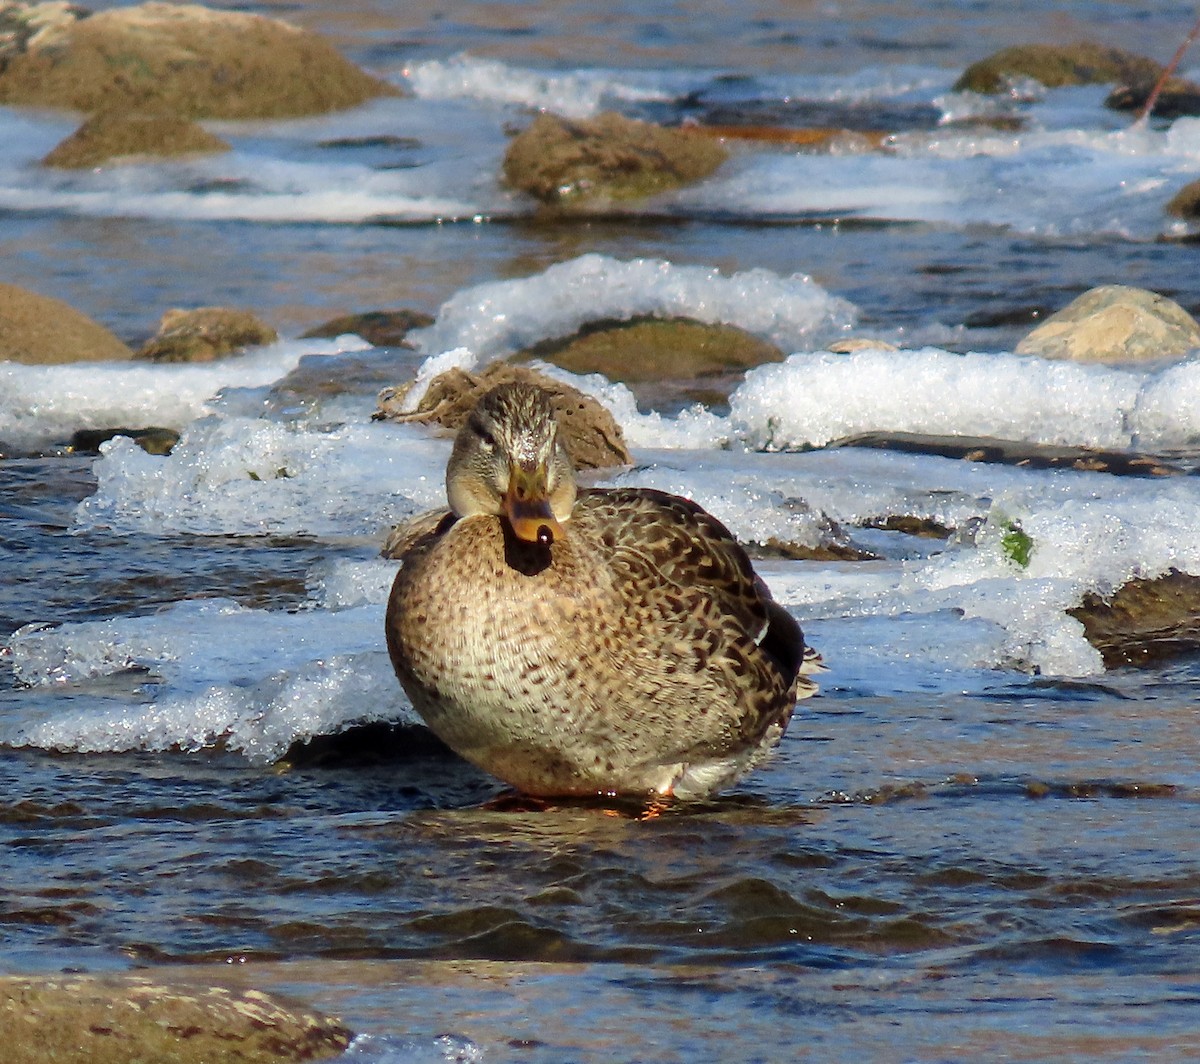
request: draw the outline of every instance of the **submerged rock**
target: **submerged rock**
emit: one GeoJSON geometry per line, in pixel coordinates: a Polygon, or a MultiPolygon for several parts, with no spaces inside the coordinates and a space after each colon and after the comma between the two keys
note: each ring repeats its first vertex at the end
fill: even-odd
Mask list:
{"type": "Polygon", "coordinates": [[[571,386],[530,369],[496,361],[478,375],[454,368],[434,378],[414,411],[404,411],[403,400],[410,386],[382,392],[374,419],[439,425],[457,432],[481,395],[493,387],[513,380],[530,381],[548,392],[569,453],[577,469],[602,468],[632,463],[620,425],[600,403],[571,386]]]}
{"type": "Polygon", "coordinates": [[[1015,353],[1035,355],[1045,358],[1116,363],[1178,357],[1200,346],[1200,326],[1192,316],[1175,302],[1157,293],[1123,285],[1105,285],[1087,291],[1049,318],[1017,344],[1015,353]]]}
{"type": "Polygon", "coordinates": [[[785,356],[779,348],[733,325],[704,323],[686,318],[641,318],[628,321],[603,320],[589,323],[572,336],[543,341],[513,356],[518,361],[536,359],[547,361],[577,374],[597,372],[612,380],[626,382],[660,381],[665,378],[686,379],[748,369],[766,362],[782,362],[785,356]]]}
{"type": "Polygon", "coordinates": [[[152,2],[88,14],[84,9],[49,4],[8,6],[8,20],[42,28],[20,40],[0,72],[0,103],[56,107],[91,113],[105,109],[149,111],[193,118],[278,118],[316,114],[352,107],[379,96],[399,94],[397,89],[357,68],[323,38],[280,21],[244,12],[215,10],[199,5],[152,2]],[[40,11],[53,7],[58,17],[41,19],[40,11]]]}
{"type": "Polygon", "coordinates": [[[103,111],[91,116],[73,133],[57,145],[42,161],[45,166],[64,169],[79,169],[92,167],[113,160],[136,161],[147,157],[166,158],[218,153],[231,150],[228,143],[192,121],[174,116],[103,111]]]}
{"type": "Polygon", "coordinates": [[[131,349],[107,329],[63,302],[14,285],[0,284],[0,359],[32,364],[58,364],[85,361],[106,361],[129,360],[133,355],[131,349]]]}
{"type": "Polygon", "coordinates": [[[672,129],[606,112],[590,119],[572,120],[542,114],[510,143],[503,162],[503,178],[510,187],[527,192],[548,205],[566,205],[582,202],[638,199],[696,182],[712,173],[727,158],[727,150],[713,138],[683,129],[672,129]]]}
{"type": "Polygon", "coordinates": [[[156,362],[187,362],[210,361],[249,347],[270,343],[278,339],[277,333],[250,312],[218,307],[208,307],[191,310],[173,309],[163,314],[158,332],[136,354],[137,359],[156,362]]]}
{"type": "Polygon", "coordinates": [[[407,333],[413,329],[423,328],[433,324],[433,317],[422,312],[410,310],[374,311],[343,315],[326,322],[303,333],[301,338],[334,338],[341,335],[354,334],[377,347],[394,346],[407,346],[407,333]]]}
{"type": "Polygon", "coordinates": [[[0,1015],[5,1015],[3,1060],[8,1064],[125,1064],[142,1061],[158,1064],[244,1064],[325,1059],[342,1053],[348,1047],[352,1033],[338,1022],[256,990],[233,990],[209,986],[169,985],[149,977],[131,975],[101,976],[66,975],[57,977],[0,977],[0,1015]]]}
{"type": "Polygon", "coordinates": [[[1083,624],[1087,640],[1099,650],[1106,668],[1126,666],[1146,667],[1172,657],[1200,651],[1200,577],[1171,570],[1165,575],[1151,579],[1134,578],[1106,598],[1089,592],[1080,606],[1067,612],[1083,624]]]}
{"type": "Polygon", "coordinates": [[[955,83],[954,90],[990,94],[1008,92],[1014,81],[1024,78],[1034,80],[1047,87],[1056,87],[1115,82],[1132,84],[1153,83],[1164,69],[1155,61],[1125,50],[1084,41],[1068,45],[1027,44],[1005,48],[969,66],[955,83]]]}

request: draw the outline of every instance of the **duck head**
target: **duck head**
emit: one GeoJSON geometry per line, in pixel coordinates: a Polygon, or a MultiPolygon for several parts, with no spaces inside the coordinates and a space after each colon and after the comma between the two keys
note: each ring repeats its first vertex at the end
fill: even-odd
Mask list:
{"type": "Polygon", "coordinates": [[[519,540],[547,545],[563,535],[563,525],[570,517],[576,495],[576,474],[561,438],[548,395],[533,384],[514,382],[497,386],[482,396],[458,433],[447,468],[446,479],[448,502],[459,518],[484,514],[503,517],[519,540]]]}

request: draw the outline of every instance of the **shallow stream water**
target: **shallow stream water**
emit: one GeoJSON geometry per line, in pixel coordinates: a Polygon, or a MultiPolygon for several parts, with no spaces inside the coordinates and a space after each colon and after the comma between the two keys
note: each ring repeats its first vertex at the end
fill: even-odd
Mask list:
{"type": "Polygon", "coordinates": [[[1133,577],[1200,571],[1200,489],[1193,474],[1158,479],[1012,467],[823,444],[861,432],[923,432],[1170,454],[1188,469],[1200,452],[1200,362],[1132,369],[1051,366],[1010,353],[1036,320],[1097,283],[1144,285],[1200,312],[1195,243],[1160,207],[1200,166],[1200,120],[1129,131],[1129,117],[1103,110],[1104,88],[1051,91],[1002,104],[1026,123],[1019,133],[950,122],[994,106],[949,92],[964,65],[1005,43],[1094,37],[1168,59],[1195,14],[1186,4],[741,4],[537,4],[267,4],[258,9],[328,33],[353,57],[417,94],[325,120],[219,126],[236,150],[220,160],[45,178],[30,164],[75,125],[70,117],[0,110],[10,157],[0,163],[2,278],[65,300],[137,343],[170,305],[253,307],[284,336],[272,348],[214,367],[0,368],[0,640],[0,972],[151,967],[296,994],[362,1033],[348,1057],[366,1061],[1170,1060],[1200,1055],[1200,734],[1195,721],[1200,658],[1186,655],[1145,670],[1105,669],[1066,610],[1133,577]],[[369,423],[377,390],[438,355],[476,366],[593,313],[625,317],[648,309],[724,314],[796,354],[723,386],[730,399],[707,411],[585,380],[619,415],[637,464],[610,479],[692,494],[763,556],[759,568],[829,663],[819,697],[802,704],[775,759],[726,795],[648,820],[597,805],[528,810],[424,736],[391,675],[381,634],[390,567],[376,556],[389,523],[439,502],[447,442],[413,427],[369,423]],[[546,221],[494,182],[506,130],[538,107],[678,115],[696,99],[790,115],[797,99],[889,117],[929,113],[885,157],[746,150],[701,187],[619,218],[546,221]],[[438,318],[415,352],[296,337],[339,312],[382,308],[418,308],[438,318]],[[97,457],[66,452],[74,428],[163,423],[184,433],[170,458],[115,440],[97,457]],[[875,561],[781,561],[769,541],[816,542],[822,514],[875,561]],[[904,351],[829,357],[823,344],[848,333],[897,342],[904,351]],[[915,518],[954,530],[946,541],[880,530],[889,518],[915,518]],[[1025,569],[1002,546],[1015,525],[1034,543],[1025,569]]]}

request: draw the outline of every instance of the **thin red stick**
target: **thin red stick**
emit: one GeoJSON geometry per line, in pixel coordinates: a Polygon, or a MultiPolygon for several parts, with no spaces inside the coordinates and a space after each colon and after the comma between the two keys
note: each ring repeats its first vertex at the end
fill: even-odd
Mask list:
{"type": "Polygon", "coordinates": [[[1166,82],[1175,71],[1187,50],[1200,34],[1200,16],[1188,34],[1164,69],[1142,107],[1135,121],[1135,126],[1146,122],[1154,107],[1166,82]]]}

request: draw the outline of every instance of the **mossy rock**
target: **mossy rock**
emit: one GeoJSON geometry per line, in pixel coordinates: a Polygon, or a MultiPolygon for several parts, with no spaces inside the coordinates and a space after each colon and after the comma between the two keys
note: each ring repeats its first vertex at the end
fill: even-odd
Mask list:
{"type": "Polygon", "coordinates": [[[990,94],[1007,92],[1015,79],[1029,78],[1051,88],[1066,86],[1117,82],[1130,84],[1153,83],[1161,74],[1163,67],[1151,59],[1120,49],[1085,41],[1067,45],[1028,44],[1005,48],[969,66],[954,85],[954,90],[990,94]]]}
{"type": "Polygon", "coordinates": [[[711,174],[727,158],[727,150],[711,137],[679,129],[672,129],[606,112],[591,119],[573,120],[542,114],[510,143],[503,162],[503,177],[508,186],[531,194],[546,205],[566,205],[579,202],[635,200],[693,183],[711,174]]]}
{"type": "Polygon", "coordinates": [[[35,34],[0,70],[0,103],[66,108],[90,113],[120,109],[201,118],[251,119],[305,116],[353,107],[379,96],[399,94],[397,89],[359,69],[321,37],[281,21],[243,12],[214,10],[200,5],[151,2],[63,20],[47,32],[35,34]]]}
{"type": "Polygon", "coordinates": [[[1089,592],[1080,606],[1067,612],[1083,624],[1087,640],[1099,650],[1106,667],[1151,666],[1167,659],[1200,651],[1200,577],[1172,570],[1165,575],[1150,579],[1136,578],[1127,582],[1106,598],[1089,592]]]}
{"type": "Polygon", "coordinates": [[[587,324],[574,335],[541,342],[514,355],[514,361],[543,360],[578,374],[598,372],[613,381],[636,382],[684,379],[742,371],[767,362],[782,362],[785,356],[779,348],[735,326],[721,323],[709,324],[685,318],[640,318],[627,321],[598,321],[587,324]]]}
{"type": "Polygon", "coordinates": [[[63,169],[79,169],[90,168],[113,160],[132,161],[211,154],[229,151],[231,145],[191,120],[168,115],[133,114],[104,111],[91,116],[73,133],[55,147],[41,162],[45,166],[63,169]]]}
{"type": "Polygon", "coordinates": [[[1189,313],[1169,298],[1147,290],[1121,285],[1106,285],[1088,290],[1049,318],[1017,344],[1015,353],[1086,362],[1122,363],[1178,357],[1200,346],[1200,326],[1189,313]]]}
{"type": "Polygon", "coordinates": [[[326,322],[303,333],[301,338],[335,338],[342,335],[351,334],[359,336],[376,347],[407,346],[407,333],[413,329],[423,328],[433,324],[434,318],[426,313],[410,310],[374,311],[343,315],[326,322]]]}
{"type": "Polygon", "coordinates": [[[271,343],[278,339],[277,332],[248,311],[216,307],[207,307],[191,310],[171,309],[163,315],[158,332],[136,354],[137,359],[162,363],[210,361],[242,350],[247,347],[271,343]]]}
{"type": "Polygon", "coordinates": [[[566,384],[533,370],[503,362],[494,362],[478,375],[454,368],[434,378],[414,411],[404,411],[403,400],[411,385],[383,391],[374,419],[435,424],[456,432],[462,425],[480,397],[494,386],[514,380],[534,383],[548,393],[569,454],[577,469],[601,468],[630,464],[632,460],[619,425],[608,410],[593,398],[566,384]]]}
{"type": "Polygon", "coordinates": [[[1165,208],[1166,212],[1177,217],[1191,220],[1200,218],[1200,179],[1189,183],[1179,190],[1167,204],[1165,208]]]}
{"type": "Polygon", "coordinates": [[[338,1022],[259,991],[179,984],[169,985],[145,976],[65,976],[53,977],[0,977],[0,1015],[6,1016],[3,1059],[8,1064],[206,1064],[261,1064],[325,1059],[341,1054],[349,1045],[351,1033],[338,1022]]]}
{"type": "Polygon", "coordinates": [[[0,360],[34,364],[58,364],[88,361],[120,361],[132,358],[132,350],[107,329],[60,300],[38,294],[14,285],[0,284],[0,360]]]}

